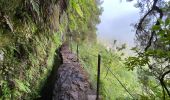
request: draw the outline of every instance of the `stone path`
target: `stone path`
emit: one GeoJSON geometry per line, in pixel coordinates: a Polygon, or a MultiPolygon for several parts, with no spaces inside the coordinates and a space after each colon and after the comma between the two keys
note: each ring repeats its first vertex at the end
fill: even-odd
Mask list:
{"type": "Polygon", "coordinates": [[[57,74],[55,85],[55,87],[53,91],[53,100],[95,100],[95,92],[92,88],[88,80],[88,75],[85,70],[81,67],[82,65],[78,62],[77,61],[76,55],[70,52],[69,48],[67,44],[65,44],[61,46],[61,50],[60,51],[63,63],[62,64],[58,69],[57,74]]]}

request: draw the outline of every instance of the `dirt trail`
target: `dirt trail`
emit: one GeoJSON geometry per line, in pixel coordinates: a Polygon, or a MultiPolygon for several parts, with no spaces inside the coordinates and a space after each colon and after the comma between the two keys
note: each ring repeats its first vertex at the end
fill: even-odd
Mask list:
{"type": "Polygon", "coordinates": [[[61,46],[61,50],[60,51],[62,59],[62,65],[60,65],[57,72],[57,76],[53,92],[53,100],[95,100],[95,98],[93,96],[95,92],[94,91],[91,87],[91,86],[88,80],[88,75],[82,67],[82,66],[78,61],[77,63],[77,58],[75,54],[71,53],[67,44],[65,44],[61,46]]]}

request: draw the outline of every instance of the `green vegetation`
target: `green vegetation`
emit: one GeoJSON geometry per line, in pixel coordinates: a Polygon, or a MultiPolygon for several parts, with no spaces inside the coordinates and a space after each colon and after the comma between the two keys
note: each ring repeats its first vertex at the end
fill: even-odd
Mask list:
{"type": "Polygon", "coordinates": [[[96,30],[96,25],[100,22],[99,15],[101,14],[102,10],[103,9],[98,7],[100,6],[98,4],[100,0],[70,0],[70,3],[68,9],[68,25],[69,23],[68,27],[69,33],[65,35],[67,35],[69,37],[73,38],[74,41],[81,42],[96,42],[97,37],[96,34],[97,28],[96,30]]]}
{"type": "MultiPolygon", "coordinates": [[[[129,91],[134,97],[135,98],[139,98],[139,94],[141,93],[140,85],[137,80],[136,73],[135,71],[127,71],[126,67],[120,57],[119,53],[114,53],[116,52],[106,50],[105,47],[99,44],[79,44],[79,55],[80,61],[89,74],[89,77],[92,84],[95,89],[96,89],[97,71],[98,58],[98,54],[101,54],[101,83],[100,90],[102,97],[103,95],[104,100],[113,100],[117,99],[121,100],[128,99],[133,99],[128,93],[115,78],[112,73],[114,73],[117,77],[126,87],[129,91]],[[109,71],[108,69],[109,67],[109,71]]],[[[75,43],[73,45],[73,50],[76,54],[77,48],[77,47],[75,43]]]]}
{"type": "MultiPolygon", "coordinates": [[[[10,100],[31,99],[39,97],[39,92],[45,81],[51,71],[53,66],[53,62],[56,48],[58,48],[61,43],[60,38],[60,34],[52,31],[48,31],[48,29],[44,29],[40,27],[42,23],[40,24],[38,20],[40,19],[34,17],[39,17],[39,11],[38,4],[32,0],[28,1],[22,0],[13,0],[12,2],[8,0],[0,0],[0,27],[0,52],[3,58],[0,62],[0,99],[6,100],[10,100]]],[[[42,24],[47,24],[46,22],[42,24]]]]}

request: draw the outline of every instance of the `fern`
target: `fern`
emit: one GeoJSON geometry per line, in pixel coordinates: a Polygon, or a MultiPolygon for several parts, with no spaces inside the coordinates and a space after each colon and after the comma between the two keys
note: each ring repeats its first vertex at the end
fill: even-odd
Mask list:
{"type": "Polygon", "coordinates": [[[72,1],[72,6],[76,11],[79,15],[81,17],[83,17],[83,13],[79,4],[74,1],[72,1]]]}
{"type": "Polygon", "coordinates": [[[25,92],[26,93],[30,93],[31,91],[28,86],[28,83],[27,85],[22,82],[21,80],[15,79],[16,85],[18,87],[19,91],[25,92]]]}
{"type": "Polygon", "coordinates": [[[33,9],[38,15],[39,17],[40,14],[39,5],[38,1],[30,0],[31,6],[32,4],[33,9]]]}

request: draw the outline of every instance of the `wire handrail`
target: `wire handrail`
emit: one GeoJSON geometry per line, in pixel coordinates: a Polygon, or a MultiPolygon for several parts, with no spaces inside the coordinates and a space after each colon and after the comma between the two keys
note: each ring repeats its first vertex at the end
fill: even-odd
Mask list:
{"type": "MultiPolygon", "coordinates": [[[[112,75],[124,89],[134,100],[135,98],[126,87],[119,79],[114,73],[115,72],[111,71],[111,69],[107,66],[104,67],[107,69],[107,75],[109,71],[112,75]]],[[[96,57],[97,59],[98,55],[91,54],[88,52],[85,53],[88,54],[90,56],[96,57]]],[[[101,56],[101,58],[107,60],[107,58],[101,56]]],[[[78,51],[79,49],[77,45],[77,53],[78,53],[80,52],[78,51]]],[[[80,55],[78,58],[82,59],[82,57],[80,55]]],[[[106,74],[105,79],[107,76],[106,74]]],[[[112,84],[111,80],[110,81],[112,84]]],[[[78,55],[80,54],[76,54],[78,55]]],[[[81,61],[81,60],[80,59],[80,61],[81,61]]]]}
{"type": "Polygon", "coordinates": [[[116,77],[115,78],[119,83],[125,90],[134,100],[134,97],[129,91],[126,87],[118,78],[110,69],[110,68],[106,66],[105,68],[107,68],[109,72],[114,76],[112,77],[116,77]]]}

